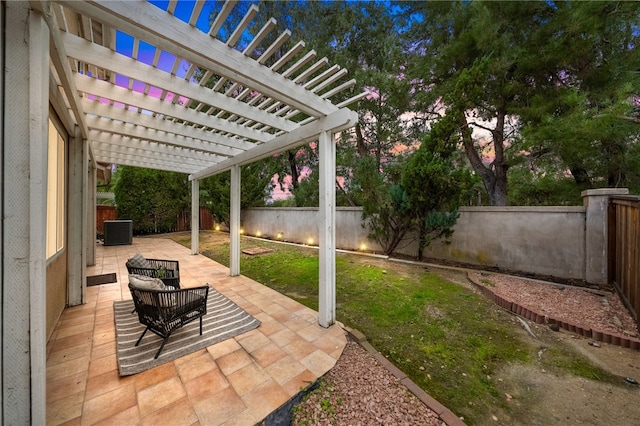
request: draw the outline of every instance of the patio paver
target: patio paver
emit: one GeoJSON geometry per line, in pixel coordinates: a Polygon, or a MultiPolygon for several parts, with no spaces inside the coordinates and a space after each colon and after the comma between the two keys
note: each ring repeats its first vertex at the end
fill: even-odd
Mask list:
{"type": "Polygon", "coordinates": [[[346,344],[345,332],[338,324],[326,329],[318,325],[316,312],[283,295],[244,276],[230,277],[227,268],[201,255],[191,255],[190,250],[169,239],[155,238],[134,238],[132,245],[116,246],[97,245],[95,266],[87,267],[87,276],[116,272],[117,283],[87,287],[87,304],[64,310],[47,345],[47,424],[51,426],[65,424],[91,425],[95,424],[254,425],[285,403],[300,390],[332,368],[346,344]],[[117,369],[113,302],[130,299],[125,261],[138,251],[148,258],[176,259],[180,261],[181,283],[182,287],[193,287],[207,283],[263,322],[260,327],[176,360],[132,376],[120,377],[117,369]]]}

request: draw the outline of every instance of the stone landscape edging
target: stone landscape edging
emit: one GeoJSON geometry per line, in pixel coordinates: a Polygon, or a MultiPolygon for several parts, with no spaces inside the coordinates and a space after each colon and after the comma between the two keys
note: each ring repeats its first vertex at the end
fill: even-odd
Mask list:
{"type": "Polygon", "coordinates": [[[493,292],[490,288],[475,280],[467,272],[467,279],[486,297],[491,300],[499,306],[510,312],[525,318],[537,324],[543,324],[550,325],[555,324],[559,327],[569,332],[597,341],[636,350],[640,350],[640,339],[607,331],[602,331],[561,319],[541,314],[502,297],[493,292]]]}

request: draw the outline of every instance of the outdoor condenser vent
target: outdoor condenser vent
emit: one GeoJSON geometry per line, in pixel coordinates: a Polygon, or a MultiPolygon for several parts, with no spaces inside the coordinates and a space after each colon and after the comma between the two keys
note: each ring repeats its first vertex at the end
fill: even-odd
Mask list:
{"type": "Polygon", "coordinates": [[[132,220],[116,220],[114,221],[104,221],[104,246],[121,245],[132,245],[132,220]]]}

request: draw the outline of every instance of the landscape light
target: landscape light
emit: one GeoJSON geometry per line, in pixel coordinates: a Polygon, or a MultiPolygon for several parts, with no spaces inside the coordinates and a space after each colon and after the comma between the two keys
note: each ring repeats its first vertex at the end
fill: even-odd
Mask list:
{"type": "Polygon", "coordinates": [[[261,237],[262,234],[261,231],[256,231],[256,235],[257,237],[261,237]]]}
{"type": "Polygon", "coordinates": [[[218,225],[215,226],[215,231],[220,231],[220,226],[218,225]]]}
{"type": "Polygon", "coordinates": [[[282,239],[282,233],[278,232],[280,233],[277,233],[277,239],[282,239]]]}

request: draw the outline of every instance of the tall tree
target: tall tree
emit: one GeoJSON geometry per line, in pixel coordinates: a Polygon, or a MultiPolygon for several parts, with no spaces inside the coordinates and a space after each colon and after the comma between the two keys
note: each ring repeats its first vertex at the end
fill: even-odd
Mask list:
{"type": "Polygon", "coordinates": [[[555,53],[555,59],[564,70],[556,80],[556,85],[549,87],[547,96],[538,96],[531,99],[531,107],[521,113],[523,128],[523,149],[533,154],[533,163],[547,162],[547,157],[555,158],[564,170],[569,170],[576,184],[576,191],[602,186],[615,187],[625,186],[640,190],[640,174],[637,139],[640,134],[640,128],[634,122],[640,85],[640,52],[637,47],[640,37],[640,15],[636,4],[625,2],[576,2],[569,5],[558,4],[555,19],[550,22],[558,36],[551,39],[541,52],[545,56],[555,53]]]}
{"type": "Polygon", "coordinates": [[[139,234],[167,232],[176,226],[178,214],[190,207],[190,186],[186,174],[126,166],[117,166],[114,192],[118,215],[119,219],[129,219],[133,221],[133,230],[139,234]]]}
{"type": "MultiPolygon", "coordinates": [[[[580,119],[580,129],[585,128],[587,120],[596,116],[590,107],[597,98],[612,106],[628,105],[628,96],[618,91],[619,96],[601,95],[597,82],[612,81],[611,87],[626,87],[635,77],[629,72],[637,70],[637,6],[623,2],[494,2],[472,1],[468,2],[443,2],[399,3],[406,16],[413,19],[406,46],[413,54],[409,69],[416,83],[416,103],[426,110],[438,105],[444,113],[455,117],[461,129],[458,140],[474,170],[482,179],[492,205],[508,205],[508,171],[526,155],[545,155],[554,146],[578,181],[585,172],[585,168],[572,154],[571,144],[558,134],[546,142],[540,151],[524,151],[520,136],[523,126],[543,122],[549,117],[562,121],[568,130],[573,119],[580,119]],[[566,107],[558,112],[550,107],[555,103],[566,107]],[[611,49],[608,42],[612,42],[618,47],[611,49]],[[488,137],[477,136],[482,130],[488,137]]],[[[600,140],[609,145],[616,137],[606,123],[597,123],[601,135],[600,140]]],[[[531,125],[527,137],[536,140],[532,134],[549,130],[531,125]]],[[[587,143],[595,139],[587,137],[587,143]]]]}

